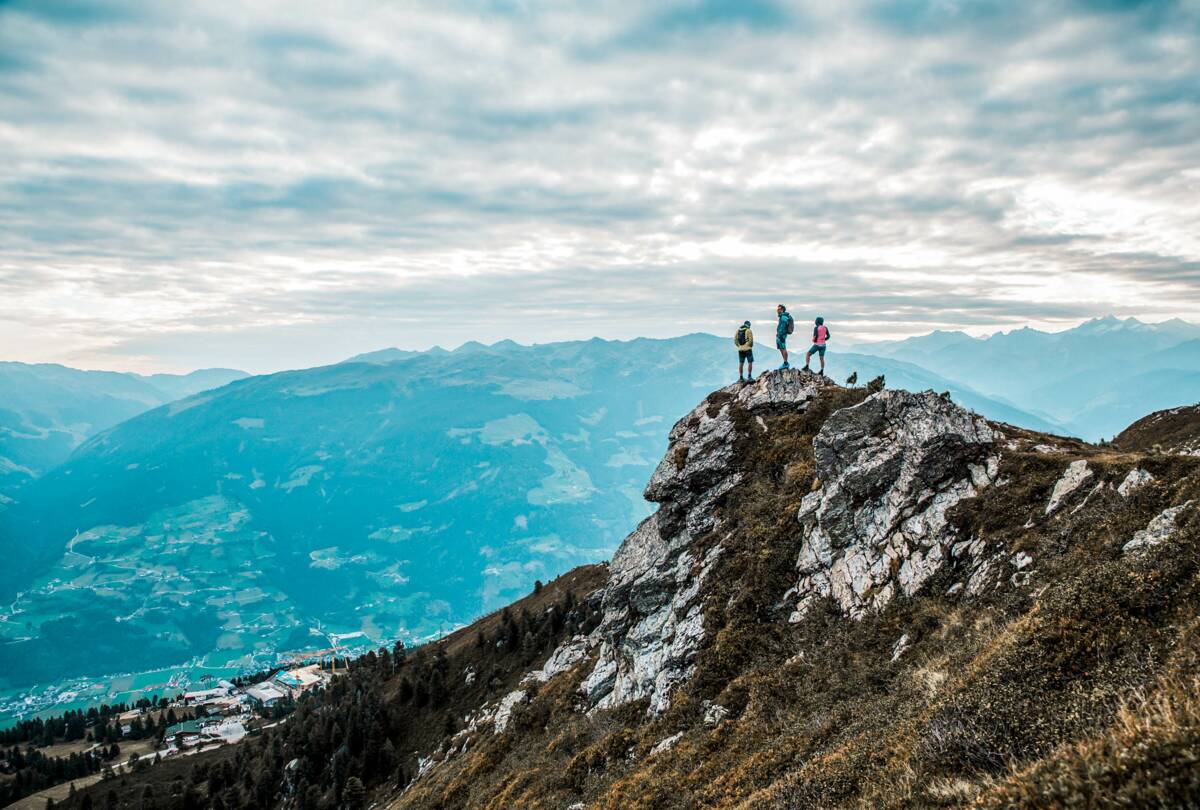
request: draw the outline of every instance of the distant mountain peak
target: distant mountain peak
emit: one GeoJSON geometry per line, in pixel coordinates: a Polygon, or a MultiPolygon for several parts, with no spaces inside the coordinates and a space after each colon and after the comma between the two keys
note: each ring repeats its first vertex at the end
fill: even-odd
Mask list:
{"type": "Polygon", "coordinates": [[[1091,319],[1072,329],[1066,330],[1063,334],[1097,332],[1144,327],[1147,325],[1133,317],[1122,319],[1112,314],[1091,319]]]}

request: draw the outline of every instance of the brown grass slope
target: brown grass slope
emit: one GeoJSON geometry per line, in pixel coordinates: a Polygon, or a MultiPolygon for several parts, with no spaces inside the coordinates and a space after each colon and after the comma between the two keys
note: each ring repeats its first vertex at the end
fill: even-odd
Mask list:
{"type": "Polygon", "coordinates": [[[1033,438],[1005,451],[998,484],[951,513],[962,537],[980,536],[998,550],[1031,554],[1035,562],[977,598],[945,593],[962,573],[948,568],[914,598],[894,601],[881,613],[855,623],[827,605],[793,626],[781,598],[794,581],[800,499],[815,486],[812,439],[829,413],[863,400],[865,391],[830,388],[805,414],[782,412],[768,418],[766,433],[743,423],[737,453],[749,481],[724,499],[722,533],[733,530],[707,598],[706,639],[695,674],[661,717],[648,718],[641,704],[590,715],[580,712],[577,688],[590,662],[546,684],[516,715],[506,734],[479,733],[462,754],[436,767],[390,803],[396,808],[676,808],[1200,806],[1196,769],[1200,737],[1194,688],[1200,668],[1200,515],[1185,509],[1170,542],[1140,554],[1122,554],[1122,545],[1165,508],[1200,496],[1200,459],[1107,450],[1004,428],[1010,436],[1033,438]],[[1051,490],[1069,462],[1086,457],[1098,482],[1117,484],[1136,466],[1149,471],[1155,480],[1128,499],[1103,486],[1084,501],[1084,490],[1050,518],[1043,511],[1051,490]],[[703,719],[709,701],[728,708],[728,716],[711,726],[703,719]],[[903,633],[912,646],[895,662],[892,649],[903,633]],[[680,734],[673,746],[652,754],[655,744],[680,734]],[[1035,452],[1037,443],[1056,445],[1060,452],[1035,452]]]}
{"type": "Polygon", "coordinates": [[[1200,450],[1200,405],[1192,405],[1155,412],[1135,422],[1114,438],[1113,445],[1123,450],[1138,452],[1157,452],[1174,453],[1200,450]]]}
{"type": "Polygon", "coordinates": [[[288,807],[300,810],[327,810],[350,806],[345,788],[350,775],[360,778],[380,802],[392,799],[417,771],[420,757],[442,757],[445,744],[460,729],[463,716],[511,691],[526,672],[540,665],[560,642],[574,632],[588,632],[595,612],[588,600],[607,580],[607,566],[591,565],[574,569],[506,608],[400,658],[371,653],[351,663],[349,674],[340,676],[330,688],[302,699],[294,713],[279,725],[241,743],[205,753],[166,760],[152,768],[100,782],[57,804],[61,808],[104,807],[181,810],[288,807]]]}

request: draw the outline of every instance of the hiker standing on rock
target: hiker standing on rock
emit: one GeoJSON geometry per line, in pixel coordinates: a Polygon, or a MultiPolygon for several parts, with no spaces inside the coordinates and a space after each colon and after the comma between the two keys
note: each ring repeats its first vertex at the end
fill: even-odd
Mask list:
{"type": "Polygon", "coordinates": [[[739,367],[739,381],[753,382],[753,335],[750,321],[746,320],[736,331],[733,340],[734,344],[738,351],[739,367]],[[743,379],[743,364],[748,364],[748,375],[743,379]]]}
{"type": "Polygon", "coordinates": [[[791,367],[788,361],[787,338],[794,330],[794,321],[784,305],[780,304],[777,307],[778,323],[776,337],[776,344],[781,353],[783,362],[779,369],[787,369],[791,367]]]}
{"type": "Polygon", "coordinates": [[[820,362],[820,369],[819,374],[823,376],[825,371],[825,362],[826,342],[830,339],[831,334],[822,317],[816,317],[812,339],[812,345],[805,356],[805,364],[802,370],[811,371],[809,364],[813,354],[819,354],[820,362]]]}

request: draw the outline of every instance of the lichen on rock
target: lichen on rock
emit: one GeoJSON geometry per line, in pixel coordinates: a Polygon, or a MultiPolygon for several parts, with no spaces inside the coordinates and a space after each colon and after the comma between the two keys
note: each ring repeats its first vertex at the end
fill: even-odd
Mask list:
{"type": "Polygon", "coordinates": [[[714,509],[719,500],[742,482],[743,474],[734,462],[737,433],[734,410],[755,414],[782,409],[803,411],[830,383],[825,379],[793,369],[762,375],[752,385],[734,385],[717,391],[675,425],[669,435],[669,448],[645,488],[645,497],[660,507],[625,540],[612,559],[609,581],[602,595],[603,620],[593,635],[599,647],[596,663],[580,687],[593,709],[610,708],[640,699],[648,699],[650,713],[658,714],[668,706],[672,690],[692,674],[697,653],[704,637],[702,588],[723,551],[720,541],[704,550],[697,547],[698,537],[720,533],[720,520],[714,509]]]}
{"type": "Polygon", "coordinates": [[[1190,500],[1182,504],[1168,508],[1152,519],[1145,529],[1138,531],[1129,542],[1123,546],[1123,552],[1128,553],[1154,547],[1170,539],[1175,532],[1177,517],[1194,502],[1190,500]]]}
{"type": "Polygon", "coordinates": [[[804,498],[799,514],[804,538],[797,564],[796,607],[791,619],[798,622],[820,598],[832,597],[844,613],[856,618],[885,605],[898,594],[912,595],[941,567],[956,536],[946,514],[950,508],[994,482],[1000,461],[995,448],[999,435],[985,420],[930,392],[882,391],[858,405],[830,415],[813,442],[818,476],[825,485],[804,498]]]}

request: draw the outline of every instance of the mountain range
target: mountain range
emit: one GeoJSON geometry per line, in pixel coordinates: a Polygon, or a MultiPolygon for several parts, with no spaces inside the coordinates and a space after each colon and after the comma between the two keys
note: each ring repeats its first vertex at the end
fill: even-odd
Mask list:
{"type": "MultiPolygon", "coordinates": [[[[252,666],[279,651],[311,649],[330,634],[374,644],[437,635],[495,608],[571,567],[604,559],[648,510],[638,487],[665,446],[665,430],[697,395],[729,377],[731,353],[726,341],[706,334],[666,340],[592,341],[531,346],[469,343],[452,352],[379,352],[332,366],[243,379],[141,414],[90,438],[63,464],[25,487],[0,519],[0,550],[8,560],[0,591],[12,604],[0,614],[0,636],[12,661],[0,679],[9,688],[71,676],[151,669],[196,659],[211,667],[252,666]]],[[[1044,420],[899,360],[842,354],[838,362],[911,388],[948,390],[965,404],[998,419],[1046,429],[1044,420]]]]}
{"type": "Polygon", "coordinates": [[[82,441],[100,431],[162,404],[247,376],[244,372],[226,369],[205,369],[182,375],[158,374],[148,376],[104,371],[83,371],[59,365],[0,362],[0,508],[11,499],[19,487],[63,462],[82,441]]]}
{"type": "Polygon", "coordinates": [[[326,645],[329,634],[377,643],[440,634],[574,566],[604,558],[647,511],[638,486],[663,446],[665,429],[697,395],[725,377],[708,348],[716,339],[695,335],[670,341],[581,342],[535,347],[502,345],[405,356],[386,363],[358,362],[250,378],[152,410],[93,436],[64,464],[33,482],[0,517],[0,546],[9,559],[0,586],[13,601],[0,626],[5,642],[4,685],[13,686],[77,674],[146,669],[202,658],[207,665],[252,665],[256,655],[326,645]]]}
{"type": "MultiPolygon", "coordinates": [[[[385,349],[325,367],[255,377],[219,370],[178,377],[148,377],[4,363],[7,409],[24,427],[1,436],[35,436],[29,425],[44,425],[40,441],[21,446],[24,472],[0,512],[0,550],[8,563],[0,573],[2,688],[16,689],[69,677],[146,670],[192,662],[233,671],[273,663],[276,652],[347,643],[365,646],[437,636],[573,567],[605,559],[648,509],[640,487],[667,443],[667,429],[699,395],[731,378],[736,362],[730,339],[698,334],[665,340],[587,341],[524,346],[508,341],[418,352],[385,349]],[[29,447],[51,448],[36,465],[29,447]]],[[[947,332],[828,355],[831,376],[857,372],[859,384],[885,375],[888,387],[945,392],[954,402],[997,422],[1061,436],[1080,418],[1041,398],[1007,391],[988,367],[1013,356],[1028,369],[1028,384],[1052,390],[1052,345],[1075,358],[1086,379],[1064,387],[1063,399],[1098,390],[1087,416],[1106,427],[1120,414],[1143,415],[1148,403],[1170,407],[1192,401],[1186,373],[1196,327],[1102,319],[1058,335],[1024,330],[983,339],[947,332]],[[1126,394],[1097,359],[1134,338],[1144,349],[1157,351],[1162,388],[1126,394]]],[[[775,351],[759,344],[759,371],[776,363],[775,351]]]]}
{"type": "Polygon", "coordinates": [[[629,533],[606,565],[580,567],[456,633],[420,648],[371,651],[244,742],[144,767],[67,796],[64,808],[107,806],[449,809],[518,807],[536,810],[895,808],[1197,807],[1200,803],[1200,623],[1200,457],[1200,412],[1184,407],[1146,417],[1104,447],[987,420],[933,391],[850,389],[793,368],[712,391],[676,423],[643,492],[657,508],[629,533]]]}
{"type": "Polygon", "coordinates": [[[857,345],[860,353],[902,359],[967,386],[987,396],[1007,401],[1058,426],[1060,431],[1092,440],[1112,437],[1133,420],[1150,412],[1200,400],[1200,327],[1177,319],[1154,324],[1110,316],[1089,321],[1075,328],[1053,333],[1027,328],[980,337],[945,330],[905,340],[857,345]]]}

